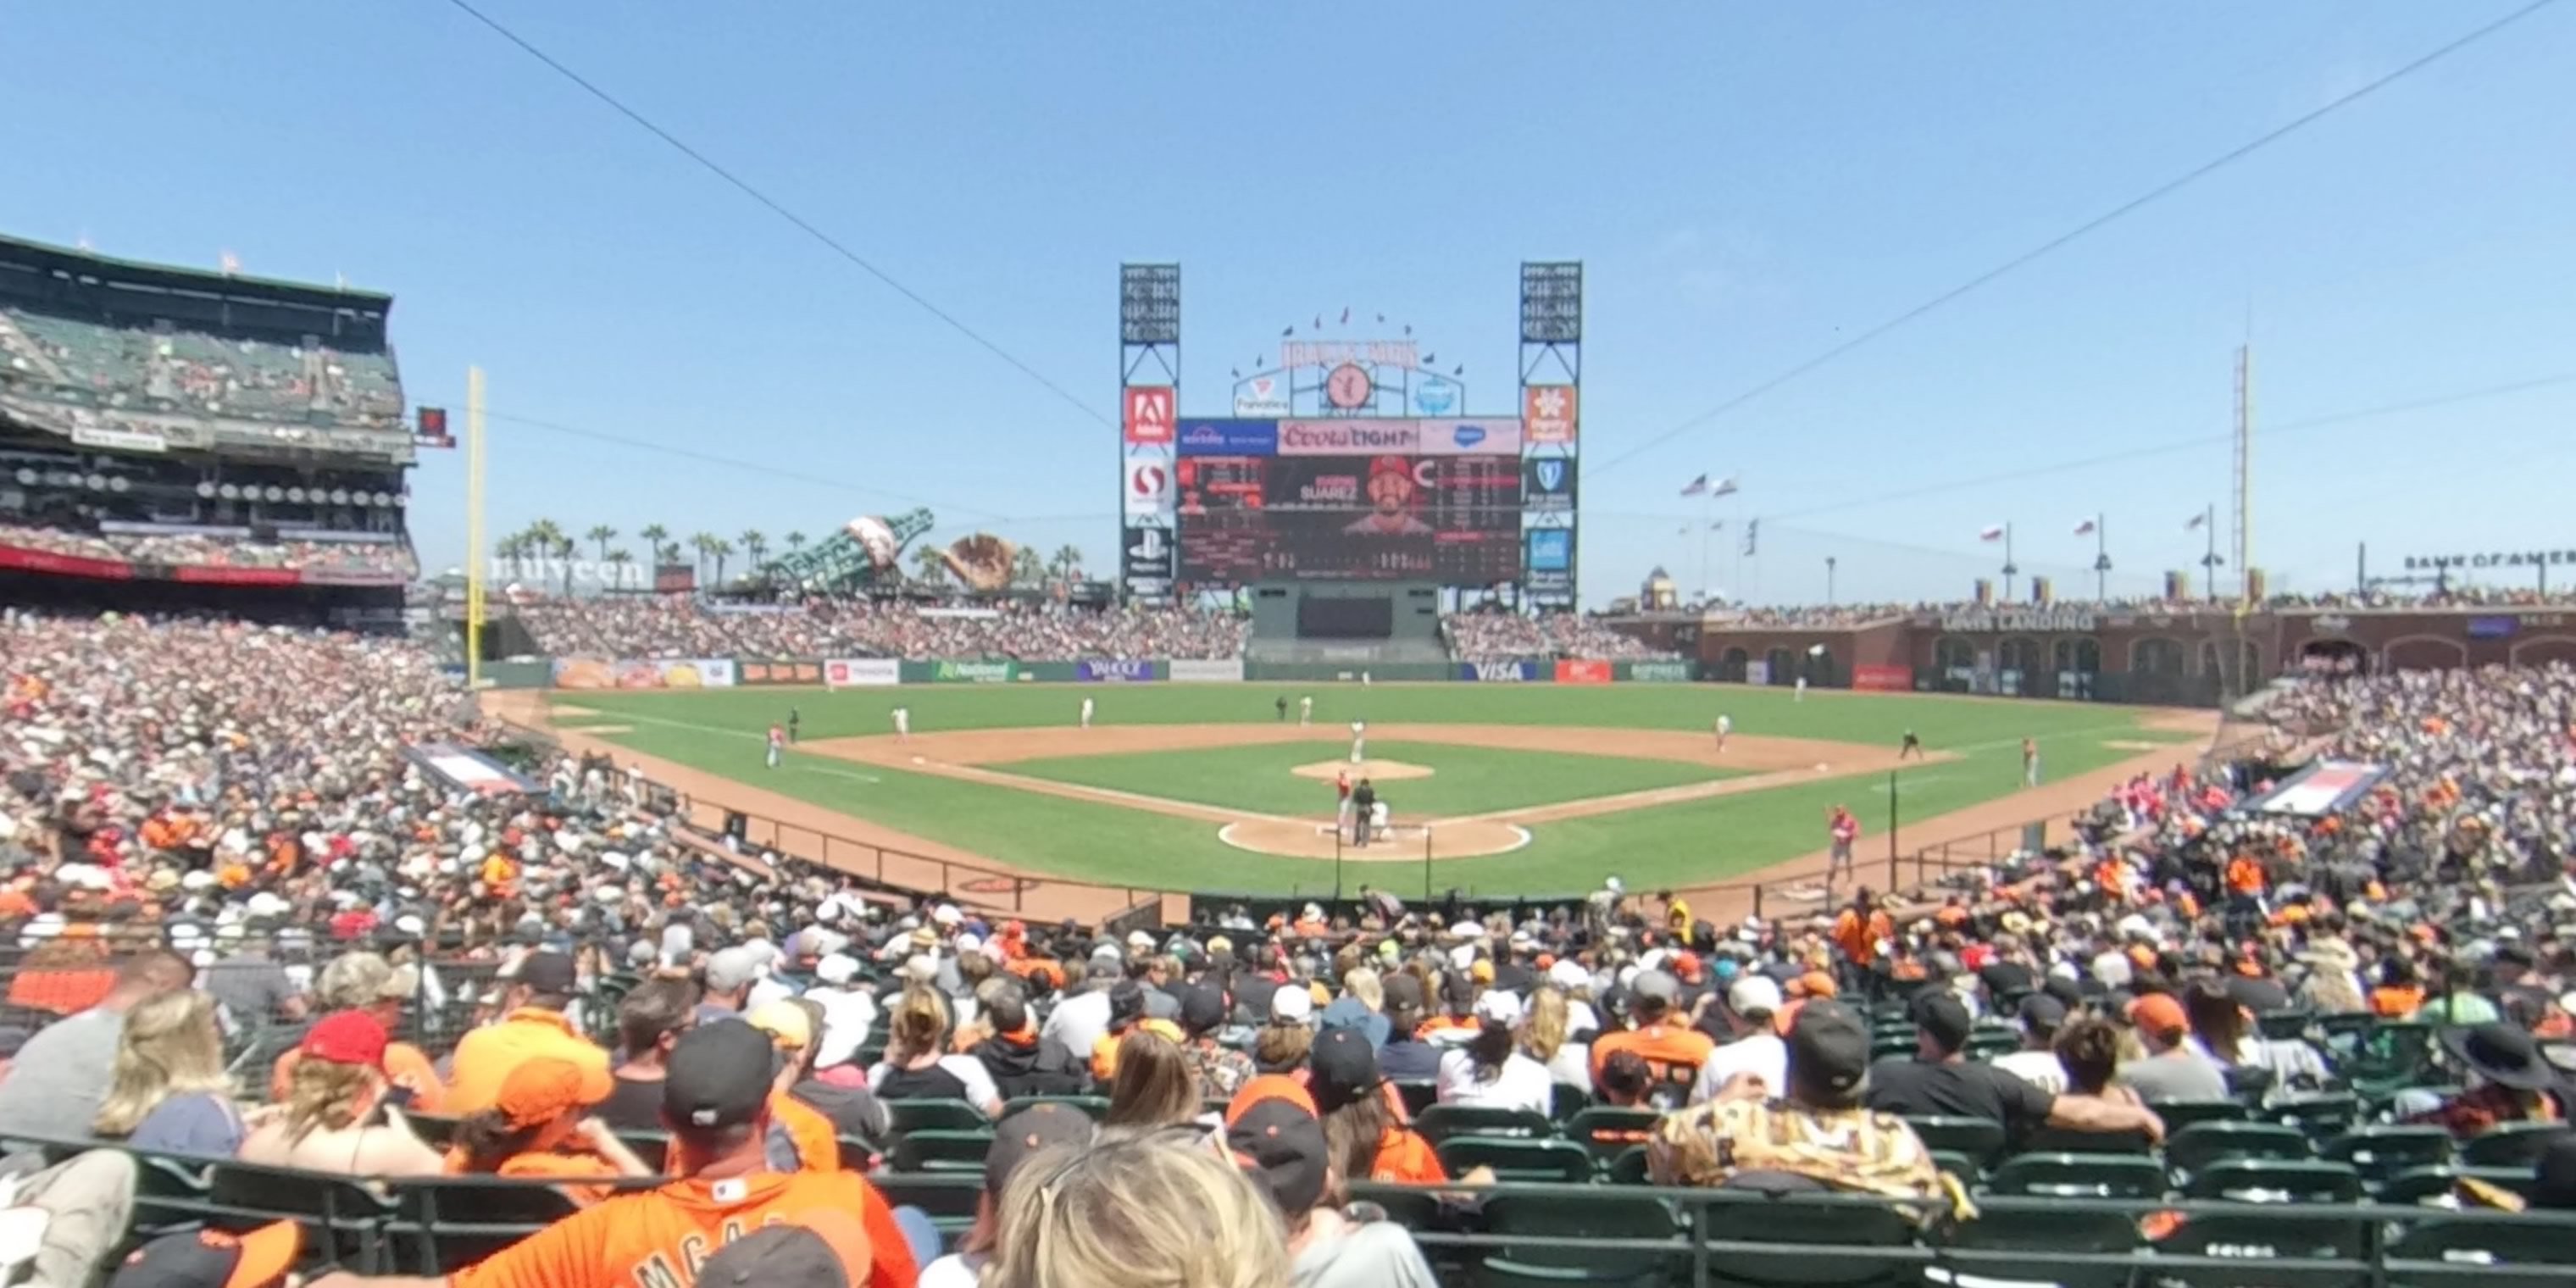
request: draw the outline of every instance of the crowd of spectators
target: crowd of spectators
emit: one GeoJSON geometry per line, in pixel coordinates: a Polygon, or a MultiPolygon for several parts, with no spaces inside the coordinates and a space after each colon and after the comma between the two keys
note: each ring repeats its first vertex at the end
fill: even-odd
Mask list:
{"type": "Polygon", "coordinates": [[[84,403],[109,408],[163,408],[241,419],[306,421],[318,412],[352,425],[399,426],[404,413],[398,378],[389,355],[273,342],[184,330],[149,330],[0,307],[0,357],[21,386],[42,395],[46,385],[79,396],[84,403]]]}
{"type": "MultiPolygon", "coordinates": [[[[0,1136],[72,1137],[386,1179],[466,1171],[561,1183],[582,1210],[458,1282],[606,1282],[610,1255],[671,1255],[716,1223],[779,1227],[714,1255],[697,1274],[821,1247],[870,1281],[1003,1284],[1432,1282],[1411,1237],[1347,1195],[1358,1180],[1485,1187],[1411,1126],[1428,1103],[1549,1112],[1569,1102],[1628,1108],[1648,1178],[1679,1186],[1780,1185],[1874,1194],[1965,1217],[1969,1205],[1907,1118],[1987,1117],[2021,1143],[2153,1144],[2167,1133],[2160,1106],[2234,1096],[2269,1105],[2340,1084],[2366,1056],[2309,1021],[2336,1015],[2432,1021],[2453,1087],[2403,1094],[2385,1112],[2470,1137],[2504,1123],[2563,1120],[2576,1098],[2549,1045],[2570,1035],[2576,920],[2568,828],[2576,799],[2576,671],[2558,668],[2305,679],[2273,706],[2306,740],[2389,771],[2347,808],[2320,818],[2243,811],[2277,771],[2246,763],[2135,777],[2082,816],[2069,846],[2013,856],[1903,897],[1841,891],[1818,915],[1711,922],[1676,894],[1630,892],[1614,877],[1579,905],[1410,907],[1385,891],[1270,916],[1213,909],[1192,925],[1109,936],[896,893],[705,837],[640,774],[597,759],[541,756],[530,794],[458,791],[404,752],[425,740],[487,741],[496,733],[410,644],[216,623],[11,614],[0,632],[8,727],[0,743],[0,926],[24,951],[9,1001],[46,1024],[1,1035],[0,1136]],[[838,1143],[893,1150],[887,1101],[954,1100],[997,1124],[977,1220],[950,1257],[917,1211],[891,1208],[838,1143]],[[282,1030],[297,1036],[245,1086],[213,1054],[282,1030]],[[1105,1090],[1104,1121],[1064,1104],[1012,1110],[1013,1098],[1105,1090]],[[625,1132],[670,1130],[664,1161],[648,1167],[625,1132]]],[[[123,1228],[97,1219],[135,1185],[125,1154],[97,1149],[28,1175],[21,1201],[68,1211],[37,1261],[44,1282],[79,1282],[123,1228]]],[[[2576,1205],[2542,1183],[2530,1202],[2576,1205]]]]}
{"type": "Polygon", "coordinates": [[[1622,661],[1674,659],[1680,655],[1658,648],[1576,613],[1527,614],[1496,611],[1443,615],[1442,629],[1452,656],[1462,661],[1496,661],[1531,658],[1572,658],[1622,661]]]}
{"type": "MultiPolygon", "coordinates": [[[[1842,629],[1913,617],[1994,611],[2024,612],[2042,610],[2118,615],[2176,615],[2234,609],[2233,599],[2172,599],[2160,597],[2135,597],[2106,600],[2056,599],[2045,605],[2024,603],[2000,604],[1970,601],[1722,607],[1712,610],[1715,617],[1734,628],[1842,629]]],[[[2576,604],[2576,586],[2541,591],[2533,588],[2462,584],[2422,594],[2399,594],[2385,590],[2357,593],[2280,594],[2266,598],[2261,611],[2347,611],[2495,607],[2535,607],[2576,604]]]]}
{"type": "Polygon", "coordinates": [[[250,536],[219,536],[196,532],[164,534],[88,532],[59,527],[0,522],[0,544],[90,559],[180,567],[246,568],[371,574],[411,580],[418,572],[415,556],[406,541],[318,541],[295,539],[260,541],[250,536]]]}
{"type": "Polygon", "coordinates": [[[744,606],[709,604],[683,596],[618,596],[614,597],[529,599],[514,610],[542,651],[554,656],[629,658],[745,657],[793,658],[872,657],[1051,660],[1176,658],[1220,659],[1240,656],[1250,625],[1241,615],[1184,608],[1033,606],[927,607],[907,601],[817,600],[805,604],[744,606]]]}

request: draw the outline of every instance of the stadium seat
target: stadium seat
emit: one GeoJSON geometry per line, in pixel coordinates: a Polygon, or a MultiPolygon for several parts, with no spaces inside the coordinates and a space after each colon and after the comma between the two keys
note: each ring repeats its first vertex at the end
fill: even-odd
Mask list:
{"type": "Polygon", "coordinates": [[[2162,1165],[2147,1157],[2112,1154],[2048,1153],[2019,1155],[2006,1159],[1985,1181],[1988,1192],[2000,1196],[2117,1199],[2156,1199],[2168,1192],[2168,1177],[2162,1165]]]}
{"type": "Polygon", "coordinates": [[[1597,1164],[1605,1166],[1626,1150],[1641,1143],[1660,1117],[1656,1111],[1637,1108],[1597,1106],[1582,1110],[1564,1123],[1561,1130],[1564,1138],[1583,1147],[1592,1154],[1597,1164]]]}
{"type": "Polygon", "coordinates": [[[1933,1150],[1927,1152],[1937,1170],[1948,1173],[1957,1179],[1962,1186],[1974,1188],[1981,1184],[1984,1176],[1984,1165],[1979,1159],[1963,1151],[1951,1150],[1933,1150]]]}
{"type": "Polygon", "coordinates": [[[2144,1131],[2088,1132],[2042,1127],[2019,1142],[2020,1152],[2098,1154],[2124,1156],[2147,1156],[2154,1152],[2155,1146],[2144,1131]]]}
{"type": "Polygon", "coordinates": [[[1604,1179],[1611,1184],[1628,1185],[1642,1185],[1651,1183],[1651,1172],[1647,1147],[1641,1144],[1628,1148],[1614,1157],[1605,1170],[1604,1179]]]}
{"type": "Polygon", "coordinates": [[[2388,1282],[2408,1288],[2450,1284],[2459,1288],[2563,1288],[2576,1281],[2576,1226],[2557,1220],[2541,1223],[2501,1213],[2428,1220],[2411,1226],[2393,1239],[2385,1252],[2391,1263],[2388,1282]]]}
{"type": "Polygon", "coordinates": [[[921,1209],[943,1233],[952,1236],[972,1224],[984,1190],[984,1178],[980,1172],[930,1174],[877,1173],[867,1178],[891,1207],[911,1206],[921,1209]]]}
{"type": "Polygon", "coordinates": [[[1372,1204],[1390,1221],[1418,1234],[1450,1227],[1450,1209],[1443,1205],[1440,1191],[1420,1187],[1365,1183],[1350,1186],[1350,1197],[1355,1204],[1372,1204]]]}
{"type": "Polygon", "coordinates": [[[1484,1251],[1471,1276],[1479,1286],[1667,1284],[1686,1276],[1674,1213],[1667,1203],[1650,1195],[1621,1193],[1524,1195],[1501,1191],[1486,1199],[1481,1210],[1487,1235],[1526,1241],[1484,1251]],[[1671,1250],[1609,1249],[1568,1242],[1580,1239],[1660,1240],[1671,1244],[1671,1250]]]}
{"type": "Polygon", "coordinates": [[[380,1231],[390,1209],[385,1200],[358,1180],[296,1170],[230,1162],[217,1165],[210,1174],[207,1227],[239,1234],[279,1220],[294,1220],[304,1227],[305,1247],[316,1255],[362,1274],[375,1274],[385,1265],[380,1231]]]}
{"type": "Polygon", "coordinates": [[[2313,1140],[2327,1139],[2350,1129],[2361,1120],[2362,1108],[2358,1096],[2349,1092],[2321,1092],[2284,1097],[2264,1107],[2260,1113],[2273,1121],[2296,1128],[2313,1140]]]}
{"type": "Polygon", "coordinates": [[[1582,1147],[1560,1140],[1463,1135],[1450,1137],[1435,1148],[1444,1169],[1454,1178],[1478,1167],[1489,1167],[1500,1181],[1582,1183],[1593,1179],[1592,1157],[1582,1147]]]}
{"type": "MultiPolygon", "coordinates": [[[[1109,1101],[1107,1097],[1079,1095],[1036,1095],[1012,1098],[1005,1103],[1002,1117],[1007,1118],[1023,1110],[1044,1104],[1062,1104],[1081,1110],[1096,1121],[1106,1116],[1109,1101]]],[[[1216,1102],[1220,1106],[1219,1113],[1224,1102],[1216,1102]]]]}
{"type": "Polygon", "coordinates": [[[2316,1019],[2313,1012],[2304,1008],[2293,1007],[2264,1012],[2256,1017],[2256,1028],[2261,1037],[2275,1041],[2303,1040],[2316,1019]]]}
{"type": "Polygon", "coordinates": [[[2284,1209],[2264,1206],[2239,1213],[2195,1213],[2157,1245],[2161,1256],[2219,1258],[2220,1264],[2208,1266],[2159,1265],[2155,1278],[2198,1288],[2358,1288],[2369,1281],[2368,1269],[2358,1261],[2366,1254],[2369,1238],[2366,1219],[2333,1214],[2322,1208],[2284,1209]],[[2288,1258],[2353,1262],[2348,1268],[2285,1266],[2276,1263],[2288,1258]]]}
{"type": "Polygon", "coordinates": [[[2246,1158],[2282,1160],[2307,1160],[2314,1155],[2307,1137],[2295,1129],[2274,1124],[2235,1122],[2199,1122],[2168,1135],[2163,1151],[2163,1162],[2182,1182],[2219,1161],[2246,1158]]]}
{"type": "Polygon", "coordinates": [[[1391,1080],[1409,1117],[1417,1117],[1437,1103],[1437,1083],[1430,1080],[1400,1080],[1391,1080]]]}
{"type": "Polygon", "coordinates": [[[2357,1203],[2363,1195],[2361,1174],[2348,1164],[2315,1161],[2238,1157],[2215,1162],[2192,1174],[2185,1192],[2191,1198],[2270,1203],[2357,1203]]]}
{"type": "Polygon", "coordinates": [[[2017,1029],[2006,1027],[1980,1026],[1972,1034],[1964,1050],[1966,1057],[1973,1061],[1989,1061],[1996,1057],[2019,1049],[2024,1037],[2017,1029]]]}
{"type": "Polygon", "coordinates": [[[1904,1120],[1931,1151],[1959,1154],[1976,1163],[1980,1170],[2000,1155],[2009,1141],[2004,1125],[1989,1119],[1951,1116],[1907,1116],[1904,1120]]]}
{"type": "Polygon", "coordinates": [[[2438,1167],[2451,1160],[2452,1139],[2447,1131],[2433,1126],[2382,1126],[2361,1127],[2329,1140],[2319,1149],[2321,1159],[2351,1164],[2362,1174],[2365,1184],[2377,1189],[2402,1173],[2419,1168],[2438,1167]]]}
{"type": "Polygon", "coordinates": [[[958,1100],[916,1099],[896,1099],[884,1102],[889,1115],[890,1129],[896,1135],[925,1130],[954,1131],[986,1131],[992,1123],[974,1106],[958,1100]]]}
{"type": "Polygon", "coordinates": [[[2529,1167],[2551,1140],[2572,1130],[2566,1122],[2515,1122],[2500,1124],[2460,1144],[2459,1156],[2465,1164],[2475,1167],[2529,1167]]]}
{"type": "Polygon", "coordinates": [[[1935,1264],[1924,1269],[1925,1282],[1938,1285],[2002,1281],[2017,1284],[2049,1284],[2064,1288],[2127,1288],[2134,1272],[2132,1266],[2071,1264],[2065,1259],[2070,1253],[2117,1256],[2136,1253],[2142,1242],[2137,1220],[2128,1212],[2074,1207],[2058,1202],[2005,1199],[1983,1203],[1977,1219],[1954,1223],[1934,1252],[1935,1264]]]}
{"type": "Polygon", "coordinates": [[[1520,1110],[1435,1104],[1414,1117],[1413,1128],[1427,1141],[1436,1146],[1449,1139],[1462,1135],[1543,1139],[1555,1136],[1556,1126],[1542,1114],[1520,1110]]]}
{"type": "Polygon", "coordinates": [[[1550,1118],[1562,1124],[1592,1104],[1588,1089],[1563,1082],[1557,1082],[1552,1086],[1550,1118]]]}
{"type": "Polygon", "coordinates": [[[995,1138],[991,1129],[965,1130],[924,1129],[907,1132],[897,1140],[890,1154],[890,1165],[894,1171],[902,1173],[940,1173],[966,1171],[980,1173],[995,1138]]]}
{"type": "Polygon", "coordinates": [[[2428,1024],[2382,1021],[2359,1032],[2353,1049],[2338,1068],[2345,1083],[2366,1095],[2428,1081],[2435,1070],[2435,1026],[2428,1024]]]}
{"type": "Polygon", "coordinates": [[[2232,1100],[2209,1101],[2168,1101],[2149,1104],[2163,1121],[2169,1135],[2180,1132],[2191,1126],[2206,1122],[2232,1123],[2250,1121],[2253,1115],[2245,1104],[2232,1100]]]}
{"type": "Polygon", "coordinates": [[[1758,1249],[1729,1248],[1710,1252],[1710,1282],[1769,1288],[1889,1288],[1917,1281],[1923,1259],[1920,1255],[1869,1255],[1864,1249],[1911,1249],[1916,1243],[1914,1227],[1893,1208],[1882,1204],[1785,1200],[1747,1193],[1742,1198],[1710,1204],[1704,1214],[1706,1237],[1712,1242],[1766,1245],[1758,1249]]]}
{"type": "Polygon", "coordinates": [[[439,1278],[470,1265],[573,1213],[578,1206],[553,1184],[508,1178],[473,1176],[406,1180],[392,1187],[395,1210],[386,1230],[388,1267],[398,1272],[439,1278]]]}

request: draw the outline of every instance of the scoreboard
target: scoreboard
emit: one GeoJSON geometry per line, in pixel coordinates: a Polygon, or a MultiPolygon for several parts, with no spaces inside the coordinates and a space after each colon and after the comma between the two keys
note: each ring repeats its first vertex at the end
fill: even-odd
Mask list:
{"type": "Polygon", "coordinates": [[[1266,580],[1430,580],[1453,585],[1485,585],[1521,579],[1523,473],[1518,421],[1254,421],[1182,422],[1174,467],[1179,582],[1196,585],[1237,585],[1266,580]]]}

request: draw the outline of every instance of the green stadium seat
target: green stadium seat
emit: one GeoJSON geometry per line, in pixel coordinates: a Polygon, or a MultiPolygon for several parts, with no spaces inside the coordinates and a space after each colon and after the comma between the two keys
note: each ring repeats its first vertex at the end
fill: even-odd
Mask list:
{"type": "Polygon", "coordinates": [[[1982,1162],[1976,1157],[1962,1151],[1950,1150],[1933,1150],[1927,1152],[1937,1170],[1948,1173],[1957,1179],[1963,1187],[1974,1188],[1982,1183],[1985,1169],[1982,1162]]]}
{"type": "Polygon", "coordinates": [[[1652,1182],[1647,1146],[1636,1145],[1621,1152],[1612,1159],[1605,1170],[1604,1179],[1611,1184],[1626,1185],[1644,1185],[1652,1182]]]}
{"type": "Polygon", "coordinates": [[[1532,1139],[1550,1138],[1556,1134],[1555,1124],[1544,1115],[1524,1110],[1435,1104],[1414,1116],[1413,1128],[1427,1141],[1436,1146],[1448,1139],[1468,1135],[1532,1139]]]}
{"type": "Polygon", "coordinates": [[[1557,1081],[1552,1087],[1549,1117],[1562,1124],[1592,1105],[1588,1089],[1557,1081]]]}
{"type": "Polygon", "coordinates": [[[896,1099],[883,1102],[889,1114],[891,1132],[901,1134],[924,1130],[957,1131],[987,1131],[991,1124],[978,1109],[964,1101],[933,1099],[896,1099]]]}
{"type": "Polygon", "coordinates": [[[1408,1116],[1416,1118],[1437,1103],[1437,1083],[1431,1080],[1391,1079],[1408,1116]]]}
{"type": "Polygon", "coordinates": [[[1967,1058],[1974,1061],[1989,1061],[1998,1056],[2010,1053],[2020,1048],[2024,1037],[2018,1030],[2008,1027],[1980,1026],[1972,1033],[1964,1051],[1967,1058]]]}
{"type": "Polygon", "coordinates": [[[2243,1103],[2232,1100],[2210,1101],[2168,1101],[2149,1105],[2164,1122],[2168,1135],[2178,1133],[2189,1127],[2206,1122],[2243,1122],[2252,1120],[2251,1110],[2243,1103]]]}
{"type": "Polygon", "coordinates": [[[2314,1012],[2304,1008],[2286,1008],[2262,1013],[2256,1017],[2256,1028],[2261,1037],[2275,1041],[2304,1040],[2316,1020],[2314,1012]]]}
{"type": "MultiPolygon", "coordinates": [[[[1007,1118],[1023,1110],[1043,1104],[1062,1104],[1081,1110],[1096,1121],[1105,1117],[1109,1103],[1108,1097],[1079,1095],[1037,1095],[1012,1098],[1004,1104],[1002,1117],[1007,1118]]],[[[1221,1111],[1226,1101],[1211,1101],[1221,1111]]]]}
{"type": "Polygon", "coordinates": [[[2501,1124],[2459,1145],[2459,1156],[2464,1163],[2476,1167],[2527,1167],[2534,1163],[2550,1141],[2570,1131],[2570,1125],[2564,1122],[2515,1122],[2501,1124]]]}
{"type": "Polygon", "coordinates": [[[2390,1284],[2411,1288],[2563,1288],[2576,1281],[2576,1227],[2557,1221],[2543,1223],[2518,1218],[2520,1214],[2492,1213],[2422,1221],[2393,1238],[2387,1250],[2390,1284]]]}
{"type": "Polygon", "coordinates": [[[1959,1154],[1975,1162],[1980,1170],[2002,1154],[2008,1142],[2008,1135],[2003,1125],[1990,1119],[1952,1116],[1907,1116],[1904,1120],[1931,1151],[1959,1154]]]}
{"type": "Polygon", "coordinates": [[[1713,1203],[1703,1217],[1708,1240],[1769,1245],[1761,1250],[1722,1249],[1710,1253],[1710,1283],[1761,1288],[1893,1288],[1919,1280],[1922,1256],[1870,1255],[1862,1249],[1911,1249],[1916,1243],[1915,1227],[1892,1207],[1876,1204],[1782,1200],[1750,1194],[1739,1200],[1713,1203]]]}
{"type": "Polygon", "coordinates": [[[1484,1201],[1482,1215],[1487,1235],[1526,1240],[1485,1252],[1470,1275],[1474,1284],[1514,1288],[1523,1285],[1647,1285],[1673,1283],[1687,1277],[1684,1252],[1672,1207],[1655,1196],[1604,1191],[1593,1195],[1519,1195],[1501,1190],[1484,1201]],[[1595,1239],[1656,1240],[1669,1244],[1669,1250],[1607,1249],[1569,1241],[1595,1239]]]}
{"type": "Polygon", "coordinates": [[[921,1209],[943,1233],[951,1235],[972,1225],[985,1187],[981,1172],[932,1174],[878,1173],[867,1178],[891,1207],[911,1206],[921,1209]]]}
{"type": "Polygon", "coordinates": [[[2064,1288],[2127,1288],[2134,1271],[2129,1265],[2099,1266],[2067,1263],[2066,1254],[2134,1255],[2142,1241],[2137,1221],[2130,1213],[2073,1207],[2058,1202],[2005,1200],[1982,1203],[1978,1219],[1954,1223],[1935,1252],[1936,1264],[1923,1271],[1926,1283],[1952,1286],[1969,1277],[1976,1282],[2006,1281],[2017,1284],[2049,1284],[2064,1288]]]}
{"type": "Polygon", "coordinates": [[[1353,1202],[1374,1205],[1392,1222],[1414,1232],[1436,1231],[1450,1226],[1449,1209],[1442,1204],[1440,1191],[1426,1188],[1369,1183],[1350,1186],[1350,1196],[1353,1202]]]}
{"type": "Polygon", "coordinates": [[[2284,1258],[2359,1262],[2368,1250],[2367,1219],[2334,1214],[2322,1208],[2250,1207],[2243,1212],[2195,1213],[2157,1245],[2160,1255],[2222,1259],[2216,1266],[2158,1265],[2154,1279],[2199,1288],[2359,1288],[2371,1280],[2366,1265],[2338,1268],[2279,1265],[2284,1258]]]}
{"type": "Polygon", "coordinates": [[[1533,1139],[1472,1135],[1453,1136],[1434,1147],[1445,1170],[1454,1179],[1477,1167],[1490,1167],[1499,1181],[1580,1183],[1592,1180],[1594,1168],[1590,1154],[1579,1145],[1555,1139],[1533,1139]]]}
{"type": "Polygon", "coordinates": [[[553,1184],[487,1176],[405,1180],[392,1187],[395,1210],[386,1230],[389,1268],[405,1273],[439,1278],[471,1265],[577,1211],[577,1205],[553,1184]]]}
{"type": "Polygon", "coordinates": [[[2236,1159],[2308,1160],[2314,1154],[2308,1138],[2296,1129],[2273,1124],[2238,1122],[2200,1122],[2168,1135],[2162,1155],[2167,1168],[2184,1181],[2217,1162],[2236,1159]]]}
{"type": "Polygon", "coordinates": [[[2359,1172],[2348,1164],[2315,1161],[2239,1157],[2215,1162],[2194,1173],[2185,1191],[2191,1198],[2245,1202],[2310,1204],[2327,1203],[2348,1204],[2360,1202],[2364,1189],[2359,1172]]]}
{"type": "Polygon", "coordinates": [[[1561,1130],[1565,1139],[1581,1146],[1591,1153],[1598,1165],[1606,1166],[1626,1150],[1642,1143],[1644,1133],[1650,1132],[1661,1115],[1655,1110],[1628,1107],[1596,1106],[1581,1110],[1564,1123],[1561,1130]]]}
{"type": "Polygon", "coordinates": [[[2351,1164],[2362,1174],[2365,1184],[2377,1189],[2404,1172],[2446,1164],[2452,1156],[2452,1138],[2445,1129],[2429,1126],[2372,1126],[2355,1129],[2326,1142],[2319,1150],[2321,1159],[2351,1164]]]}
{"type": "Polygon", "coordinates": [[[2382,1021],[2357,1033],[2352,1051],[2344,1057],[2337,1069],[2346,1083],[2364,1095],[2430,1081],[2437,1068],[2434,1053],[2437,1049],[2435,1025],[2407,1022],[2382,1021]]]}
{"type": "Polygon", "coordinates": [[[2359,1097],[2351,1092],[2319,1092],[2283,1097],[2264,1107],[2260,1116],[2298,1129],[2315,1141],[2327,1139],[2349,1130],[2361,1120],[2363,1111],[2359,1097]]]}
{"type": "Polygon", "coordinates": [[[293,1220],[304,1227],[305,1247],[315,1255],[362,1274],[375,1274],[385,1267],[380,1230],[391,1209],[381,1196],[356,1179],[228,1161],[213,1167],[209,1180],[207,1227],[239,1234],[279,1220],[293,1220]]]}
{"type": "Polygon", "coordinates": [[[995,1137],[990,1129],[970,1130],[923,1129],[905,1133],[895,1144],[890,1154],[890,1165],[894,1171],[904,1173],[981,1172],[995,1137]]]}
{"type": "Polygon", "coordinates": [[[2008,1158],[1986,1178],[1987,1191],[1998,1196],[2111,1199],[2158,1199],[2167,1193],[2170,1179],[2158,1161],[2142,1156],[2113,1154],[2049,1153],[2023,1154],[2008,1158]]]}

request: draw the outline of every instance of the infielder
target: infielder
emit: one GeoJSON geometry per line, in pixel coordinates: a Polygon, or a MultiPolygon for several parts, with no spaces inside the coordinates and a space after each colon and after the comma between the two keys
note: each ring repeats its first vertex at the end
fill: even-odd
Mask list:
{"type": "Polygon", "coordinates": [[[1301,696],[1299,704],[1300,716],[1299,727],[1307,727],[1311,725],[1313,702],[1311,695],[1301,696]]]}
{"type": "Polygon", "coordinates": [[[784,730],[778,724],[773,724],[767,732],[765,768],[774,769],[778,767],[786,737],[784,730]]]}
{"type": "Polygon", "coordinates": [[[2034,739],[2026,737],[2022,741],[2022,757],[2024,769],[2023,777],[2025,788],[2036,788],[2040,782],[2040,756],[2038,747],[2034,739]]]}
{"type": "Polygon", "coordinates": [[[909,732],[909,708],[900,706],[892,710],[892,717],[899,742],[908,742],[909,732]]]}
{"type": "Polygon", "coordinates": [[[1718,751],[1723,752],[1729,735],[1731,731],[1731,716],[1721,713],[1715,721],[1715,728],[1716,742],[1718,751]]]}
{"type": "Polygon", "coordinates": [[[1365,759],[1365,722],[1355,720],[1351,726],[1353,737],[1350,755],[1350,764],[1361,765],[1365,759]]]}
{"type": "Polygon", "coordinates": [[[1086,730],[1091,727],[1095,709],[1094,699],[1086,696],[1080,704],[1079,727],[1086,730]]]}
{"type": "Polygon", "coordinates": [[[1803,675],[1796,678],[1794,684],[1793,703],[1802,702],[1808,686],[1807,678],[1803,675]]]}

